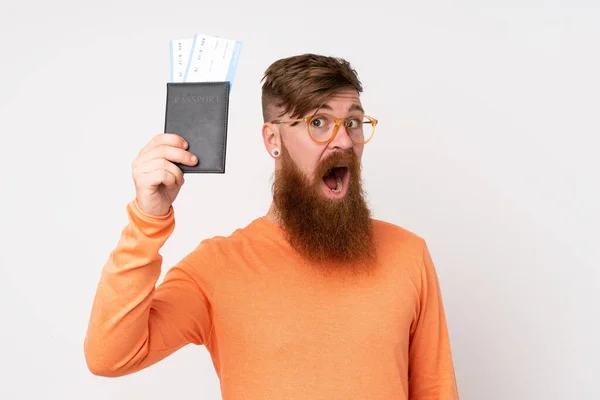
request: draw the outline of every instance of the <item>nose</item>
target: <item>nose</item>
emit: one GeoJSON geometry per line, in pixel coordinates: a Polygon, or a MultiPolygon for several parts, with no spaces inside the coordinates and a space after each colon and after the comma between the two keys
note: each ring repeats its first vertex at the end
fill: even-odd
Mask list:
{"type": "Polygon", "coordinates": [[[339,126],[338,130],[333,139],[330,143],[330,147],[346,150],[353,148],[353,143],[347,132],[345,125],[343,123],[339,126]]]}

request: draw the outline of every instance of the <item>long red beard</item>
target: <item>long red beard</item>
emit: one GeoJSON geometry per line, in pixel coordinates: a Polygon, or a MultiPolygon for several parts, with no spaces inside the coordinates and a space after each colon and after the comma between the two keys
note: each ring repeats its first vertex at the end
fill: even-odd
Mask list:
{"type": "Polygon", "coordinates": [[[360,266],[371,265],[375,258],[375,249],[373,240],[371,214],[366,202],[361,180],[361,170],[359,161],[353,152],[337,152],[320,163],[312,180],[308,179],[298,168],[291,158],[288,151],[282,145],[281,168],[276,172],[273,187],[273,197],[279,219],[293,248],[308,261],[319,264],[330,264],[347,267],[351,265],[360,266]],[[342,162],[347,165],[350,176],[346,196],[341,199],[328,199],[322,194],[323,177],[329,169],[342,162]]]}

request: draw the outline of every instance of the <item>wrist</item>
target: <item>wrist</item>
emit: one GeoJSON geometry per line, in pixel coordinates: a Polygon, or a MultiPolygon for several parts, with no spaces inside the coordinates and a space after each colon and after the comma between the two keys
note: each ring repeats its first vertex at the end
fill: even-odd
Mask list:
{"type": "Polygon", "coordinates": [[[175,221],[173,208],[169,206],[169,211],[164,215],[158,216],[146,212],[141,208],[136,200],[131,200],[126,207],[129,221],[130,221],[128,228],[131,235],[135,235],[140,234],[139,238],[143,237],[154,240],[158,240],[162,243],[167,239],[174,229],[175,221]]]}
{"type": "Polygon", "coordinates": [[[130,202],[129,209],[135,214],[137,218],[149,223],[163,223],[173,218],[174,214],[174,210],[172,205],[168,208],[166,212],[162,213],[154,213],[145,211],[140,204],[137,198],[130,202]]]}
{"type": "Polygon", "coordinates": [[[157,210],[152,209],[152,211],[140,203],[139,199],[136,197],[132,204],[138,214],[146,219],[153,220],[163,220],[168,218],[173,213],[173,209],[172,204],[164,210],[159,209],[157,210]]]}

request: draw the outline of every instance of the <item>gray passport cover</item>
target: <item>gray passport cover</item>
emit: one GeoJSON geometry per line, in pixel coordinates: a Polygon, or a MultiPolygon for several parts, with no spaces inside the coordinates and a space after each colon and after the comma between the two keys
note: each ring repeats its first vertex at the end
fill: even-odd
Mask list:
{"type": "Polygon", "coordinates": [[[229,82],[179,82],[175,83],[167,83],[167,96],[165,122],[165,133],[174,133],[183,137],[189,144],[188,150],[198,157],[198,163],[192,167],[176,163],[184,173],[225,173],[225,169],[229,102],[229,82]]]}

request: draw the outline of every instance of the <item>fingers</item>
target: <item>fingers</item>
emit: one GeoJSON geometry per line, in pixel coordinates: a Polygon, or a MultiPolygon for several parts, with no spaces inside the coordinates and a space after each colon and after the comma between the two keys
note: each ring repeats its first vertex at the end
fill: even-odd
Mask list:
{"type": "Polygon", "coordinates": [[[158,187],[163,184],[167,189],[171,189],[176,186],[181,186],[177,181],[176,177],[168,171],[164,170],[157,170],[152,172],[140,175],[135,179],[136,187],[149,189],[158,187]]]}
{"type": "Polygon", "coordinates": [[[181,186],[184,182],[183,173],[180,168],[171,162],[163,158],[154,158],[138,165],[133,173],[138,179],[139,182],[145,186],[156,186],[160,184],[170,187],[177,185],[181,186]]]}
{"type": "Polygon", "coordinates": [[[139,187],[148,187],[163,184],[168,187],[177,185],[182,186],[184,181],[183,172],[175,163],[191,166],[198,164],[197,156],[186,150],[188,146],[187,142],[179,135],[166,133],[157,135],[141,150],[139,156],[132,162],[133,177],[139,187]]]}
{"type": "Polygon", "coordinates": [[[198,161],[196,156],[190,152],[182,149],[182,148],[173,147],[168,145],[158,145],[158,146],[148,149],[134,161],[134,166],[142,164],[155,159],[163,159],[171,162],[183,164],[191,166],[196,165],[198,161]]]}
{"type": "Polygon", "coordinates": [[[164,145],[184,149],[188,149],[188,143],[180,136],[176,134],[172,133],[166,133],[162,134],[158,134],[140,151],[139,155],[142,155],[153,149],[158,146],[164,145]]]}

